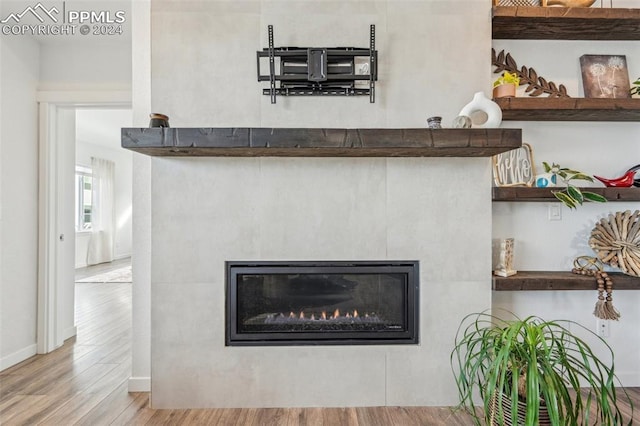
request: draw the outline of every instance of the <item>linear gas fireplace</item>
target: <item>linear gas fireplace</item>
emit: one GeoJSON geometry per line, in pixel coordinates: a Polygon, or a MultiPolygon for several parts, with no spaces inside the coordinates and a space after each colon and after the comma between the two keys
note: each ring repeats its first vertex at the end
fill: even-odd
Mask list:
{"type": "Polygon", "coordinates": [[[418,308],[419,274],[417,261],[332,261],[328,262],[227,262],[226,315],[226,346],[240,345],[251,346],[275,345],[401,344],[418,344],[418,308]]]}

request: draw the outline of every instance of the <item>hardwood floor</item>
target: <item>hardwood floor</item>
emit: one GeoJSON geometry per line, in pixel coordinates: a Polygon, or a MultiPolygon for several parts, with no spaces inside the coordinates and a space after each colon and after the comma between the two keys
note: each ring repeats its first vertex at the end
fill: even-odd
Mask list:
{"type": "Polygon", "coordinates": [[[81,280],[88,277],[99,274],[122,268],[131,265],[131,257],[115,260],[111,262],[94,265],[81,268],[77,268],[75,271],[75,281],[81,280]]]}
{"type": "MultiPolygon", "coordinates": [[[[295,408],[155,410],[149,407],[149,393],[127,393],[127,381],[131,368],[130,352],[131,330],[131,283],[102,284],[78,283],[76,287],[76,322],[79,334],[57,350],[47,355],[37,355],[0,373],[0,425],[53,425],[57,426],[78,425],[251,425],[255,426],[276,425],[296,426],[301,425],[393,426],[430,425],[473,425],[471,419],[465,414],[446,407],[295,408]]],[[[628,389],[635,406],[640,406],[640,388],[628,389]]],[[[640,423],[640,416],[636,410],[634,420],[640,423]]],[[[623,404],[625,412],[629,413],[628,404],[623,404]]]]}

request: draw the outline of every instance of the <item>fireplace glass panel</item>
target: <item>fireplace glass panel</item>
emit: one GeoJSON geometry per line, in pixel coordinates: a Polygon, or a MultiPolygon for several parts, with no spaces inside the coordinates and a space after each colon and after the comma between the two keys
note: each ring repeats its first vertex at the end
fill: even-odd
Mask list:
{"type": "Polygon", "coordinates": [[[268,344],[417,343],[417,262],[402,264],[375,262],[360,264],[337,262],[307,264],[293,263],[268,263],[262,266],[239,264],[228,264],[227,344],[268,344]]]}

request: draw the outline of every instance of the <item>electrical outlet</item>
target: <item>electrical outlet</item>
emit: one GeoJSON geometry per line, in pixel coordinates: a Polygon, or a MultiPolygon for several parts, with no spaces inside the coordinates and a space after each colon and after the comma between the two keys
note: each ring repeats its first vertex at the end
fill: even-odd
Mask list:
{"type": "Polygon", "coordinates": [[[597,335],[604,338],[610,336],[610,322],[609,320],[597,319],[596,324],[596,331],[597,335]]]}
{"type": "Polygon", "coordinates": [[[551,221],[558,221],[562,220],[562,214],[561,205],[558,203],[549,203],[548,212],[548,220],[551,221]]]}

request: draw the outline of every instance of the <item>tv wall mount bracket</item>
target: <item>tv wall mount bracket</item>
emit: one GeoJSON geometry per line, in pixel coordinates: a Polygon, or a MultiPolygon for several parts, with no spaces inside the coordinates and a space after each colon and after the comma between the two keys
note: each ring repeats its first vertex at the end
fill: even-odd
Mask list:
{"type": "Polygon", "coordinates": [[[263,89],[263,95],[269,95],[272,104],[276,104],[276,96],[361,96],[368,95],[371,103],[375,103],[375,83],[377,79],[377,51],[375,47],[375,25],[370,26],[369,48],[344,47],[326,48],[288,47],[274,47],[273,26],[268,25],[268,39],[269,47],[257,52],[257,71],[258,81],[269,81],[269,89],[263,89]],[[261,74],[261,58],[268,58],[269,74],[261,74]]]}

